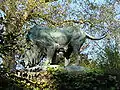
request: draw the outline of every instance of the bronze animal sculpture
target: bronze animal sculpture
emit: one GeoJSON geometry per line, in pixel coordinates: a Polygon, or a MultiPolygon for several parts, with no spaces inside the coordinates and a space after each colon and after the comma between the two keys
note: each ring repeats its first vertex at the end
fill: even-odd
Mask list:
{"type": "Polygon", "coordinates": [[[45,27],[41,27],[37,25],[35,25],[30,31],[28,37],[29,35],[29,39],[33,41],[33,42],[41,52],[39,53],[45,53],[47,57],[47,59],[44,65],[55,64],[56,58],[56,51],[62,49],[64,50],[63,56],[65,57],[65,66],[69,65],[70,61],[70,57],[71,53],[73,53],[77,56],[76,65],[79,65],[80,59],[79,54],[78,56],[79,52],[79,51],[81,47],[85,41],[87,39],[96,40],[100,40],[107,36],[105,35],[103,35],[103,36],[99,38],[95,38],[95,37],[89,35],[83,31],[76,27],[69,27],[61,29],[52,29],[45,27]]]}

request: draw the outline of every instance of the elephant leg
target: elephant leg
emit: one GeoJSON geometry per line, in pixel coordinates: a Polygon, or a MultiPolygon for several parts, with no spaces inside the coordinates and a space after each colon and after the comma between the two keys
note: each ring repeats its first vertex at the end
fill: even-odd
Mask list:
{"type": "Polygon", "coordinates": [[[77,66],[81,65],[80,64],[80,58],[81,58],[79,54],[79,48],[76,44],[73,49],[74,53],[73,51],[76,61],[75,62],[76,67],[77,66]]]}
{"type": "Polygon", "coordinates": [[[64,54],[65,60],[65,66],[68,66],[70,62],[70,56],[73,51],[73,47],[70,45],[68,45],[68,49],[67,50],[64,54]]]}
{"type": "Polygon", "coordinates": [[[44,65],[50,65],[52,62],[53,57],[55,52],[55,48],[53,47],[49,47],[47,50],[47,58],[44,65]]]}
{"type": "Polygon", "coordinates": [[[57,50],[55,50],[53,55],[51,64],[54,65],[59,63],[57,63],[58,59],[57,54],[57,50]]]}
{"type": "Polygon", "coordinates": [[[78,66],[80,65],[81,56],[78,54],[76,56],[76,61],[75,65],[78,66]]]}
{"type": "Polygon", "coordinates": [[[65,58],[65,66],[68,66],[70,62],[70,59],[65,58]]]}

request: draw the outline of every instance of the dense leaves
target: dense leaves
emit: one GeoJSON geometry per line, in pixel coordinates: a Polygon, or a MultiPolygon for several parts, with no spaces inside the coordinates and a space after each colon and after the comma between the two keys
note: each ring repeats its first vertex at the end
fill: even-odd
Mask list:
{"type": "MultiPolygon", "coordinates": [[[[8,88],[11,84],[13,88],[17,87],[16,88],[15,90],[16,90],[20,89],[21,87],[26,88],[28,88],[28,90],[38,89],[39,90],[47,90],[45,89],[52,90],[118,90],[120,89],[119,84],[119,80],[117,75],[107,74],[101,73],[101,74],[97,72],[93,72],[85,73],[73,71],[73,72],[62,71],[58,69],[49,69],[48,71],[40,72],[33,76],[32,79],[28,79],[24,77],[26,76],[20,77],[16,76],[12,74],[9,77],[9,79],[2,80],[4,79],[2,76],[1,81],[2,83],[4,80],[4,83],[0,84],[0,87],[4,88],[8,86],[8,88]],[[8,80],[9,82],[6,81],[8,80]],[[18,87],[19,85],[19,88],[18,87]]],[[[33,73],[32,71],[31,74],[33,73]]]]}

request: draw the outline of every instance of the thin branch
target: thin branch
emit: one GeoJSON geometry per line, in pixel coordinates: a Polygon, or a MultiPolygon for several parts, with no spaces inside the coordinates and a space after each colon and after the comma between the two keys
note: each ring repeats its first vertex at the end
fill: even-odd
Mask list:
{"type": "Polygon", "coordinates": [[[65,23],[74,22],[72,23],[82,24],[89,23],[91,27],[92,25],[93,27],[93,23],[89,20],[81,20],[83,19],[77,20],[66,20],[59,22],[57,22],[46,17],[44,17],[40,15],[39,15],[42,19],[47,21],[51,23],[53,25],[60,25],[65,23]]]}

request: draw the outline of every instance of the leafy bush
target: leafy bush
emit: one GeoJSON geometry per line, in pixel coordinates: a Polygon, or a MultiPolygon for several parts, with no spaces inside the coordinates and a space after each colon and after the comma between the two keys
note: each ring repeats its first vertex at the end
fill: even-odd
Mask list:
{"type": "Polygon", "coordinates": [[[104,51],[104,55],[103,53],[100,58],[101,60],[100,64],[99,64],[101,69],[106,73],[115,74],[120,75],[120,55],[118,47],[118,45],[116,42],[115,44],[109,43],[110,44],[106,46],[104,51]]]}
{"type": "Polygon", "coordinates": [[[58,85],[59,89],[57,90],[110,90],[114,89],[112,90],[116,89],[115,90],[119,88],[119,85],[117,79],[116,81],[116,76],[109,75],[105,74],[99,74],[94,72],[90,72],[88,73],[82,74],[79,72],[65,72],[63,74],[63,72],[58,75],[56,81],[57,79],[59,84],[58,85]]]}
{"type": "MultiPolygon", "coordinates": [[[[69,72],[64,70],[58,69],[54,69],[50,68],[46,71],[40,72],[37,73],[39,74],[34,75],[32,79],[27,79],[23,76],[24,77],[18,77],[13,74],[12,73],[9,77],[9,83],[11,83],[12,81],[12,84],[8,85],[10,87],[8,88],[15,87],[16,87],[16,89],[14,88],[13,90],[20,90],[20,88],[24,87],[24,90],[119,90],[120,88],[119,83],[116,76],[114,75],[107,74],[101,73],[92,72],[86,73],[82,73],[77,71],[69,72]]],[[[8,83],[6,83],[6,87],[7,85],[8,83]]],[[[1,80],[3,80],[2,78],[1,80]]],[[[4,90],[6,90],[5,88],[4,90]]]]}

